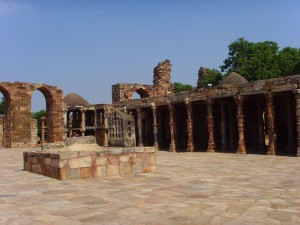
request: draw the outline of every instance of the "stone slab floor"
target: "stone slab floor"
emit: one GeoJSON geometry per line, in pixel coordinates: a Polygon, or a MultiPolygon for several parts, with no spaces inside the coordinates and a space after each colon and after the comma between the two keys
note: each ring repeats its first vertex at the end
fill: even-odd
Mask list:
{"type": "Polygon", "coordinates": [[[153,173],[123,177],[108,177],[101,179],[94,179],[61,181],[23,171],[22,158],[22,150],[16,149],[0,149],[0,224],[17,225],[53,224],[57,225],[128,224],[166,225],[171,224],[291,224],[300,224],[300,158],[272,156],[224,154],[220,153],[177,153],[159,152],[157,157],[158,171],[153,173]]]}

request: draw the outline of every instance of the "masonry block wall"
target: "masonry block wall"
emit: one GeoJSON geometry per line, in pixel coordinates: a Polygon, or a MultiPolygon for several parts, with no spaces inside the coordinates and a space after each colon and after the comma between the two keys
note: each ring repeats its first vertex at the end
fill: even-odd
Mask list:
{"type": "Polygon", "coordinates": [[[169,60],[164,60],[155,67],[153,71],[154,75],[153,76],[153,85],[134,84],[126,83],[121,83],[112,85],[112,102],[115,103],[122,101],[131,100],[134,93],[138,93],[141,98],[161,96],[173,93],[170,79],[171,75],[171,65],[169,60]]]}

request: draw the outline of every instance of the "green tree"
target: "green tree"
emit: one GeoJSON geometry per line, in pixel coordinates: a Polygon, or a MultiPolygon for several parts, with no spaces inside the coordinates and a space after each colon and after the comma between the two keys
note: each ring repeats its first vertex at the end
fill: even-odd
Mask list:
{"type": "Polygon", "coordinates": [[[284,48],[278,52],[278,64],[280,71],[280,76],[286,76],[291,75],[300,74],[300,49],[290,48],[292,47],[288,47],[284,48]]]}
{"type": "Polygon", "coordinates": [[[222,80],[223,77],[221,72],[215,69],[211,69],[205,68],[206,72],[206,75],[202,77],[200,82],[202,87],[207,87],[210,83],[213,86],[215,86],[219,84],[220,80],[222,80]]]}
{"type": "Polygon", "coordinates": [[[6,102],[4,97],[1,97],[0,104],[0,114],[5,114],[6,110],[6,102]]]}
{"type": "Polygon", "coordinates": [[[292,75],[298,71],[300,62],[298,57],[299,53],[299,49],[289,48],[285,48],[279,51],[279,47],[277,43],[272,41],[268,41],[260,42],[256,43],[247,41],[243,38],[241,38],[236,41],[232,43],[228,46],[229,48],[228,58],[224,60],[224,64],[220,67],[222,72],[224,72],[227,74],[234,71],[244,76],[248,80],[254,80],[265,79],[282,76],[292,75]]]}
{"type": "Polygon", "coordinates": [[[41,122],[40,118],[43,116],[46,116],[46,112],[45,110],[41,110],[37,112],[32,112],[32,118],[37,120],[37,124],[38,136],[41,137],[41,122]]]}
{"type": "Polygon", "coordinates": [[[193,86],[189,84],[184,84],[180,82],[176,82],[172,83],[172,88],[174,93],[179,93],[181,92],[195,89],[194,86],[193,86]]]}

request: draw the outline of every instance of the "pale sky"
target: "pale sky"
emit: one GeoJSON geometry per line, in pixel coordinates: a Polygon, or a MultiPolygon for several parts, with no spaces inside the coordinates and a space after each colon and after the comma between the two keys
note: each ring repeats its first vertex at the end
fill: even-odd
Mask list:
{"type": "MultiPolygon", "coordinates": [[[[79,94],[92,104],[105,103],[111,103],[111,85],[118,83],[131,83],[152,84],[153,74],[153,69],[160,60],[169,59],[172,64],[171,80],[196,85],[198,71],[201,66],[218,69],[228,55],[228,44],[242,37],[249,41],[256,42],[269,40],[277,42],[281,48],[289,46],[300,49],[300,0],[199,0],[98,0],[0,0],[0,82],[4,81],[8,82],[19,81],[38,83],[44,83],[57,86],[63,90],[65,95],[71,92],[79,94]]],[[[44,107],[45,101],[41,93],[36,91],[33,100],[33,111],[37,111],[44,107]]]]}

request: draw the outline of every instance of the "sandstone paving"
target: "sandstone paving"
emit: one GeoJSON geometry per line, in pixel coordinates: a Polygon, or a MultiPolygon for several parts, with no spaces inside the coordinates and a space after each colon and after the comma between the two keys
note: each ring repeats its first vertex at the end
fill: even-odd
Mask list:
{"type": "Polygon", "coordinates": [[[255,155],[243,155],[219,153],[181,153],[157,152],[157,169],[156,173],[138,174],[91,179],[81,179],[62,181],[24,171],[23,166],[22,152],[29,149],[0,149],[1,164],[0,187],[0,224],[7,225],[40,224],[59,225],[106,224],[111,225],[142,224],[146,225],[173,224],[269,224],[300,224],[300,158],[294,157],[255,155]]]}

